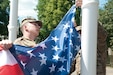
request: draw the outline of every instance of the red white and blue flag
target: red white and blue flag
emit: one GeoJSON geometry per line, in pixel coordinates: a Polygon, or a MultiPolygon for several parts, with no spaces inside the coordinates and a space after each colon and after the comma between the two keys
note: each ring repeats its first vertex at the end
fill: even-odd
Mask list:
{"type": "MultiPolygon", "coordinates": [[[[21,68],[24,73],[24,75],[67,75],[69,74],[71,65],[73,60],[77,53],[80,48],[80,37],[76,30],[75,31],[74,24],[75,9],[75,5],[73,5],[70,10],[69,10],[61,21],[58,25],[51,33],[49,37],[39,44],[34,48],[25,47],[25,46],[14,45],[10,50],[10,51],[13,55],[16,58],[17,62],[16,61],[14,62],[19,64],[21,68]]],[[[4,58],[0,58],[1,60],[4,58]]],[[[1,52],[0,56],[2,54],[1,52]]],[[[3,63],[2,67],[4,65],[3,63]]],[[[1,69],[0,72],[2,72],[1,69]]],[[[1,64],[2,60],[0,63],[1,64]]],[[[10,75],[12,75],[11,73],[10,75]]]]}
{"type": "Polygon", "coordinates": [[[0,47],[0,51],[1,49],[0,54],[0,75],[24,75],[23,72],[18,63],[14,57],[10,52],[11,51],[6,50],[8,51],[4,50],[2,50],[2,47],[0,47]]]}

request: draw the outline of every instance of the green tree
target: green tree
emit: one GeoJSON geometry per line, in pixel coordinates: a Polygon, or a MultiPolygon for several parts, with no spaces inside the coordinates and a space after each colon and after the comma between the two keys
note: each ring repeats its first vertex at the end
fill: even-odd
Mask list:
{"type": "Polygon", "coordinates": [[[9,14],[8,10],[9,4],[9,0],[0,0],[0,34],[3,35],[7,35],[8,32],[7,27],[9,20],[9,14]]]}
{"type": "Polygon", "coordinates": [[[107,42],[108,46],[108,47],[112,47],[113,49],[113,7],[112,9],[113,1],[111,0],[107,0],[109,1],[105,4],[104,8],[100,9],[100,15],[99,13],[100,17],[99,20],[101,21],[108,34],[107,42]]]}
{"type": "Polygon", "coordinates": [[[75,0],[38,0],[38,3],[36,11],[37,9],[38,11],[38,15],[39,21],[40,19],[43,23],[43,28],[42,28],[40,33],[39,38],[41,41],[45,39],[56,26],[57,24],[58,26],[58,24],[63,17],[70,8],[74,3],[73,1],[75,0]]]}

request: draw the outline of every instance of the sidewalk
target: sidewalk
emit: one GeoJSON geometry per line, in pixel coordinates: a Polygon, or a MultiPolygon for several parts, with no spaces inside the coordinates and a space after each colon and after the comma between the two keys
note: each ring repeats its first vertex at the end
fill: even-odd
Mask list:
{"type": "Polygon", "coordinates": [[[106,67],[106,75],[113,75],[113,68],[109,67],[106,67]]]}

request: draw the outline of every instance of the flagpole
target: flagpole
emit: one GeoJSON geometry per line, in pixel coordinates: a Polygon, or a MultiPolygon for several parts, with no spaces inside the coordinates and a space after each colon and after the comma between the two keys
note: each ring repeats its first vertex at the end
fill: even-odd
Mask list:
{"type": "Polygon", "coordinates": [[[8,34],[8,39],[12,41],[13,42],[17,37],[17,29],[18,29],[17,25],[18,11],[18,0],[10,0],[10,15],[8,28],[9,36],[8,34]]]}
{"type": "Polygon", "coordinates": [[[81,75],[96,75],[96,58],[97,54],[96,56],[97,52],[97,27],[98,11],[98,2],[99,4],[98,0],[83,0],[82,11],[82,33],[81,40],[82,44],[81,42],[82,49],[82,53],[81,66],[82,64],[81,69],[81,75]]]}

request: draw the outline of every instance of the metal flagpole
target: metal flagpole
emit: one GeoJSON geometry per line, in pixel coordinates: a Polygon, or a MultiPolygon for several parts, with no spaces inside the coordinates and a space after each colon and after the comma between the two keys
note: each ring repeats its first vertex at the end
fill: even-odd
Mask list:
{"type": "Polygon", "coordinates": [[[9,36],[8,34],[9,38],[7,38],[13,42],[17,37],[17,29],[18,29],[17,25],[18,11],[18,0],[10,0],[10,15],[8,28],[9,34],[9,36]]]}
{"type": "Polygon", "coordinates": [[[97,46],[97,27],[98,11],[98,2],[99,4],[98,0],[83,0],[82,11],[82,33],[81,40],[82,44],[81,42],[82,49],[82,53],[81,66],[81,75],[96,75],[96,62],[97,46]]]}

